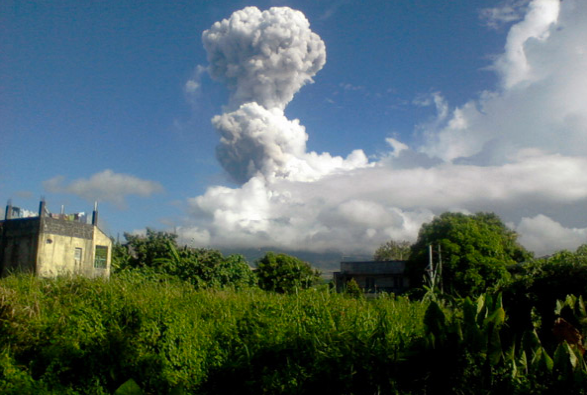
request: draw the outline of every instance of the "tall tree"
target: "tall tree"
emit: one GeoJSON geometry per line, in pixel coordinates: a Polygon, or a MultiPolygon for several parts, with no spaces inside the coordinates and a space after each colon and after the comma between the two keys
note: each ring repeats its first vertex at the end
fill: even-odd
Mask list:
{"type": "Polygon", "coordinates": [[[498,216],[492,213],[478,213],[474,215],[447,212],[435,218],[432,222],[422,225],[417,241],[412,247],[408,270],[412,284],[421,284],[429,264],[429,246],[433,245],[435,250],[440,247],[442,262],[442,281],[445,290],[463,296],[479,294],[502,279],[509,278],[507,266],[530,259],[532,255],[517,243],[517,234],[506,227],[498,216]]]}
{"type": "Polygon", "coordinates": [[[386,261],[401,260],[405,260],[409,259],[411,248],[411,243],[407,241],[399,241],[391,240],[384,243],[375,251],[373,259],[376,261],[386,261]]]}
{"type": "Polygon", "coordinates": [[[320,272],[312,268],[309,263],[303,261],[295,257],[285,254],[276,254],[272,252],[267,252],[266,255],[257,261],[257,268],[256,272],[259,286],[263,289],[280,293],[286,293],[295,292],[296,289],[303,289],[308,288],[314,284],[319,280],[320,272]]]}

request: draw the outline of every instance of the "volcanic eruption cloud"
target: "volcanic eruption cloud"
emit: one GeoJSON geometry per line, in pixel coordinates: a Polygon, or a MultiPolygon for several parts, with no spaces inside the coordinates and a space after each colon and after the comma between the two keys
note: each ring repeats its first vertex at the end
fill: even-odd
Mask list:
{"type": "Polygon", "coordinates": [[[262,12],[253,6],[233,13],[230,19],[215,23],[212,28],[203,32],[203,42],[208,54],[209,72],[213,78],[226,84],[230,91],[230,102],[228,107],[231,111],[213,118],[212,123],[221,136],[221,143],[217,150],[217,157],[224,168],[236,182],[244,183],[257,176],[273,181],[277,178],[303,181],[314,180],[338,168],[353,168],[366,165],[367,160],[362,151],[355,152],[346,160],[325,155],[315,156],[310,161],[305,149],[308,136],[298,120],[291,121],[286,118],[283,111],[298,90],[307,83],[313,82],[312,78],[326,63],[325,43],[310,30],[309,22],[301,12],[286,8],[275,8],[262,12]]]}
{"type": "MultiPolygon", "coordinates": [[[[511,26],[503,51],[491,65],[501,84],[457,107],[451,107],[439,92],[433,92],[427,102],[436,106],[437,118],[418,124],[413,132],[422,137],[414,148],[392,138],[386,140],[389,151],[369,160],[362,150],[354,150],[346,158],[306,150],[308,135],[298,119],[288,120],[283,111],[299,89],[311,82],[326,62],[325,45],[302,13],[283,6],[263,11],[249,6],[214,24],[201,35],[209,60],[208,74],[226,85],[231,95],[223,113],[211,120],[221,139],[216,152],[219,162],[239,187],[212,186],[202,195],[189,199],[190,223],[180,229],[180,236],[201,245],[241,248],[270,248],[353,254],[371,254],[380,243],[391,238],[414,240],[422,223],[445,211],[494,211],[521,235],[520,242],[541,254],[587,242],[587,227],[579,220],[587,209],[587,70],[587,2],[579,0],[534,0],[520,10],[519,20],[511,26]]],[[[499,9],[486,14],[500,15],[499,9]]]]}

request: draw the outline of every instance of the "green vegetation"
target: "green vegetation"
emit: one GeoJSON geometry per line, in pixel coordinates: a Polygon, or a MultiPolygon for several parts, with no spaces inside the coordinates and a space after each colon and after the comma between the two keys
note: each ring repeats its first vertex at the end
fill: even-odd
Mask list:
{"type": "Polygon", "coordinates": [[[292,293],[302,289],[307,289],[319,281],[320,277],[320,272],[311,268],[310,264],[299,259],[285,254],[276,254],[272,252],[267,252],[264,257],[258,260],[256,272],[260,287],[265,290],[281,293],[292,293]]]}
{"type": "MultiPolygon", "coordinates": [[[[534,330],[520,332],[508,325],[508,316],[500,295],[484,294],[473,301],[469,297],[453,302],[452,310],[454,314],[447,317],[435,301],[431,302],[425,314],[425,335],[418,352],[414,353],[413,365],[431,373],[427,377],[431,390],[429,394],[453,393],[466,394],[482,393],[491,394],[587,394],[587,365],[583,356],[584,352],[579,333],[574,338],[562,336],[556,344],[546,345],[534,330]]],[[[587,320],[583,302],[573,297],[559,304],[559,315],[566,307],[566,313],[574,319],[587,320]]],[[[567,323],[561,332],[569,333],[572,326],[560,318],[556,320],[567,323]]]]}
{"type": "MultiPolygon", "coordinates": [[[[587,298],[587,245],[582,245],[575,252],[561,251],[547,258],[539,259],[515,266],[511,268],[512,276],[511,282],[503,286],[504,302],[512,313],[511,325],[520,331],[535,328],[544,340],[550,343],[555,343],[552,330],[556,315],[557,301],[564,300],[570,295],[587,298]]],[[[587,335],[587,326],[574,321],[574,326],[587,335]]]]}
{"type": "Polygon", "coordinates": [[[11,394],[100,394],[113,393],[131,379],[146,393],[250,394],[311,393],[373,393],[394,385],[394,371],[408,345],[423,335],[424,304],[385,298],[370,303],[323,291],[307,290],[294,295],[269,293],[258,290],[195,290],[190,284],[154,275],[146,278],[135,271],[116,275],[109,281],[78,278],[70,279],[44,280],[26,276],[9,277],[0,281],[0,392],[11,394]]]}
{"type": "Polygon", "coordinates": [[[387,297],[371,300],[311,289],[292,294],[266,292],[253,288],[242,290],[197,290],[189,283],[163,276],[132,271],[115,275],[110,281],[80,278],[45,280],[23,275],[0,279],[0,392],[8,394],[305,394],[443,394],[447,393],[474,394],[482,393],[529,394],[587,393],[587,368],[582,352],[584,346],[572,323],[584,331],[587,318],[582,298],[570,297],[558,303],[556,312],[561,336],[556,342],[547,345],[534,329],[518,332],[508,324],[510,317],[499,295],[483,295],[476,299],[439,299],[430,294],[431,301],[410,301],[404,298],[387,297]]]}
{"type": "Polygon", "coordinates": [[[517,235],[506,227],[497,215],[490,213],[478,213],[474,215],[467,215],[459,213],[444,213],[429,223],[422,225],[417,241],[412,247],[409,263],[410,277],[411,284],[422,284],[429,262],[429,246],[432,245],[435,251],[440,248],[442,260],[442,283],[445,290],[450,293],[462,296],[479,295],[488,289],[509,278],[508,266],[528,260],[532,256],[516,242],[517,235]]]}
{"type": "Polygon", "coordinates": [[[399,241],[391,240],[382,244],[375,252],[373,258],[374,261],[381,261],[404,260],[408,260],[410,256],[411,248],[411,244],[407,241],[399,241]]]}
{"type": "Polygon", "coordinates": [[[191,284],[197,289],[202,288],[210,288],[228,287],[241,288],[256,285],[256,277],[242,255],[231,255],[225,258],[219,250],[200,248],[179,248],[176,241],[177,235],[164,232],[157,232],[147,228],[146,236],[139,236],[126,233],[127,245],[115,244],[113,254],[113,267],[117,272],[138,270],[142,273],[148,273],[164,275],[182,280],[191,284]]]}

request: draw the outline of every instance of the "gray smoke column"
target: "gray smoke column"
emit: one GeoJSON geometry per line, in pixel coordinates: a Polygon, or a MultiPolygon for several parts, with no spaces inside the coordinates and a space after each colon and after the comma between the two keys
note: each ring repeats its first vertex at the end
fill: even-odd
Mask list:
{"type": "Polygon", "coordinates": [[[283,110],[300,88],[307,83],[312,82],[312,77],[324,66],[326,59],[325,45],[318,35],[312,32],[308,21],[302,13],[286,7],[275,7],[262,12],[257,7],[248,7],[232,14],[230,18],[217,22],[208,30],[203,33],[203,43],[208,55],[210,76],[215,79],[226,84],[231,91],[231,105],[236,107],[246,102],[255,102],[266,108],[279,108],[283,110]]]}
{"type": "Polygon", "coordinates": [[[212,78],[226,84],[230,92],[230,102],[226,113],[213,117],[212,122],[222,138],[217,149],[217,157],[224,168],[235,181],[243,183],[258,175],[266,180],[284,179],[302,181],[313,181],[339,168],[352,168],[365,165],[366,157],[360,153],[353,153],[347,160],[327,154],[306,153],[307,134],[304,127],[296,120],[287,120],[283,111],[295,94],[303,85],[313,82],[312,77],[324,66],[326,59],[325,45],[318,35],[312,32],[308,21],[302,13],[286,7],[275,7],[262,12],[255,7],[248,7],[232,14],[229,18],[216,23],[203,33],[203,43],[208,55],[209,66],[208,71],[212,78]]]}

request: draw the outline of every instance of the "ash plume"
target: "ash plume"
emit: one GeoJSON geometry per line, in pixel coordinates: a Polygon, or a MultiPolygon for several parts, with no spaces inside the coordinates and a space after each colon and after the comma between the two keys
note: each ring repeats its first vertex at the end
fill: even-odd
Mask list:
{"type": "Polygon", "coordinates": [[[278,108],[283,110],[300,88],[307,83],[312,82],[312,78],[324,65],[326,61],[325,45],[318,35],[312,32],[308,21],[302,13],[286,7],[275,7],[262,12],[257,7],[248,7],[232,14],[230,18],[216,23],[203,33],[203,43],[208,55],[210,76],[215,79],[226,84],[231,93],[231,105],[237,107],[244,103],[255,102],[265,108],[278,108]]]}
{"type": "Polygon", "coordinates": [[[254,6],[232,13],[230,18],[217,22],[203,33],[203,43],[208,55],[209,73],[215,80],[225,83],[230,92],[230,101],[226,112],[213,118],[212,122],[222,138],[217,150],[217,158],[233,180],[242,184],[259,174],[267,179],[314,180],[338,168],[352,168],[366,165],[367,160],[362,151],[356,151],[346,160],[326,154],[306,153],[307,132],[298,120],[288,120],[284,114],[284,109],[299,89],[306,84],[313,82],[312,77],[324,66],[326,59],[325,45],[318,35],[311,31],[309,22],[301,12],[285,7],[275,7],[262,12],[254,6]]]}

